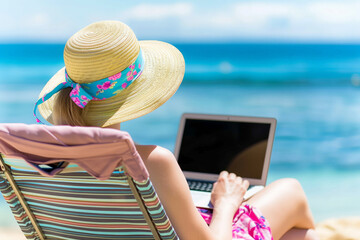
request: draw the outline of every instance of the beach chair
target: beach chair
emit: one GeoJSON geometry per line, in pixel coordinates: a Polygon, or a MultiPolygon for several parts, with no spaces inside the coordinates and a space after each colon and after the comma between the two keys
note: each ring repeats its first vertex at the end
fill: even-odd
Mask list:
{"type": "Polygon", "coordinates": [[[105,240],[112,239],[178,239],[176,234],[160,202],[148,177],[148,173],[128,133],[113,129],[105,129],[93,127],[49,126],[41,125],[11,124],[0,124],[0,189],[16,220],[27,239],[31,240],[54,239],[59,240],[84,239],[88,240],[97,239],[105,240]]]}

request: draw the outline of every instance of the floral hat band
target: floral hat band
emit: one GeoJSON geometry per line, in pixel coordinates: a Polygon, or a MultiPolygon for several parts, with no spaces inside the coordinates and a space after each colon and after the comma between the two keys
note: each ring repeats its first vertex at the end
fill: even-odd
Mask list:
{"type": "Polygon", "coordinates": [[[65,88],[69,87],[73,88],[69,96],[75,104],[81,108],[83,108],[87,105],[89,101],[94,100],[101,100],[113,97],[114,96],[119,93],[126,88],[141,75],[144,67],[144,58],[141,49],[138,56],[134,63],[120,72],[116,74],[106,78],[96,81],[89,83],[84,83],[80,84],[73,81],[69,76],[65,69],[65,80],[67,81],[61,83],[51,91],[47,93],[36,102],[34,110],[34,115],[38,123],[42,123],[39,119],[36,114],[38,106],[52,97],[56,93],[65,88]]]}

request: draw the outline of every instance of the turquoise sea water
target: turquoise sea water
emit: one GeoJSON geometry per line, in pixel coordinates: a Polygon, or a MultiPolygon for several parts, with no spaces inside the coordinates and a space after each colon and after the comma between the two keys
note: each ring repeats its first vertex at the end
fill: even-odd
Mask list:
{"type": "MultiPolygon", "coordinates": [[[[187,112],[276,117],[278,122],[268,178],[268,183],[283,177],[295,177],[301,182],[308,197],[316,222],[331,217],[360,215],[360,208],[357,203],[360,198],[360,140],[360,57],[360,45],[244,44],[175,44],[184,55],[186,63],[186,75],[182,85],[174,97],[157,110],[143,117],[122,124],[123,130],[129,131],[137,142],[144,144],[157,144],[173,150],[181,113],[187,112]]],[[[35,123],[32,114],[34,103],[42,87],[53,74],[63,66],[62,57],[63,45],[29,45],[0,45],[0,122],[16,122],[35,123]]],[[[13,225],[13,221],[3,199],[0,199],[0,226],[13,225]]]]}

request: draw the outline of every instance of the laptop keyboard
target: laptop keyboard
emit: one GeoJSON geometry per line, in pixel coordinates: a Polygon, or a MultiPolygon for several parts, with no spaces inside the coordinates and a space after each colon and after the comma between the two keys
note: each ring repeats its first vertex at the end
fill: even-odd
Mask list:
{"type": "MultiPolygon", "coordinates": [[[[213,187],[213,182],[197,180],[187,180],[190,190],[200,191],[207,192],[211,192],[213,187]]],[[[247,191],[250,195],[251,191],[251,189],[257,186],[255,185],[250,185],[247,191]]]]}
{"type": "Polygon", "coordinates": [[[190,190],[203,191],[207,192],[211,192],[213,187],[213,182],[204,181],[194,180],[187,180],[190,190]]]}

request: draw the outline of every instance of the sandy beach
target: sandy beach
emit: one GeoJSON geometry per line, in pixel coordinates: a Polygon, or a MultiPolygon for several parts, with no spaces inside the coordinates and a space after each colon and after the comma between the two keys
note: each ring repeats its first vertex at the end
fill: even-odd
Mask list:
{"type": "Polygon", "coordinates": [[[26,240],[26,238],[23,234],[19,228],[12,227],[10,228],[0,228],[0,240],[26,240]]]}
{"type": "MultiPolygon", "coordinates": [[[[321,222],[317,224],[316,229],[320,240],[356,240],[360,239],[360,217],[347,217],[349,218],[329,219],[321,222]]],[[[26,240],[20,229],[15,227],[11,227],[7,228],[0,228],[0,240],[26,240]]]]}
{"type": "Polygon", "coordinates": [[[317,224],[316,229],[319,236],[321,240],[356,240],[360,239],[360,217],[347,217],[349,218],[329,219],[324,221],[317,224]]]}

